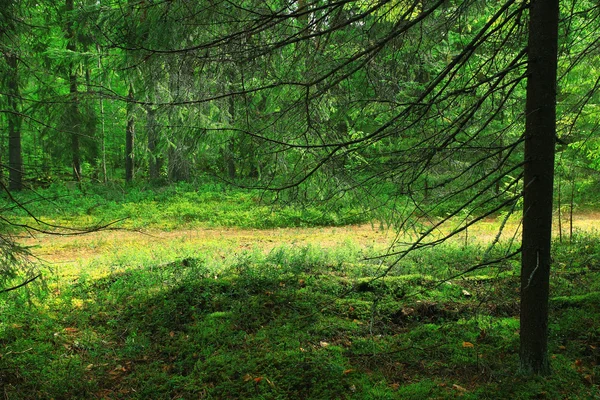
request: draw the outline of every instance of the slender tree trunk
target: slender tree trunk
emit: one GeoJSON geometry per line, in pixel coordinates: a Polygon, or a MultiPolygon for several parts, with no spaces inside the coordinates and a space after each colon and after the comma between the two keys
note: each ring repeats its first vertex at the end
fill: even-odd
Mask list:
{"type": "Polygon", "coordinates": [[[547,350],[548,338],[548,310],[553,188],[554,162],[556,130],[556,79],[559,0],[532,0],[530,8],[528,55],[528,74],[526,112],[525,166],[524,175],[524,203],[521,282],[520,349],[521,368],[525,373],[546,374],[550,372],[547,350]]]}
{"type": "Polygon", "coordinates": [[[575,176],[575,170],[573,170],[571,182],[570,204],[569,205],[569,243],[572,243],[573,239],[573,221],[574,203],[575,181],[576,183],[575,176]]]}
{"type": "Polygon", "coordinates": [[[23,166],[22,159],[21,134],[21,122],[20,109],[19,105],[20,101],[18,67],[18,59],[15,53],[10,53],[5,56],[9,71],[7,77],[8,85],[8,101],[10,112],[7,117],[8,121],[9,148],[9,189],[17,191],[22,189],[23,166]]]}
{"type": "MultiPolygon", "coordinates": [[[[78,91],[77,74],[75,66],[72,61],[69,66],[69,90],[71,103],[69,115],[71,143],[72,161],[73,173],[74,179],[79,181],[81,177],[80,142],[79,144],[81,126],[80,122],[78,100],[78,91]]],[[[71,19],[74,8],[74,0],[66,0],[65,5],[65,10],[67,14],[66,36],[67,42],[67,51],[76,52],[76,40],[71,19]]]]}
{"type": "MultiPolygon", "coordinates": [[[[235,140],[233,137],[228,140],[228,142],[224,151],[225,157],[225,162],[228,175],[229,179],[233,181],[236,177],[236,173],[235,152],[235,140]]],[[[230,96],[228,100],[228,104],[230,120],[230,125],[234,127],[236,118],[235,112],[235,108],[234,97],[230,96]]],[[[233,88],[229,90],[233,92],[233,88]]]]}
{"type": "MultiPolygon", "coordinates": [[[[99,104],[101,127],[101,163],[102,179],[105,184],[108,180],[107,174],[106,159],[106,135],[105,126],[104,103],[102,94],[99,98],[99,104]]],[[[102,55],[100,45],[97,45],[96,48],[98,56],[98,61],[97,66],[99,71],[102,71],[102,55]]]]}
{"type": "Polygon", "coordinates": [[[79,118],[79,114],[77,81],[77,77],[73,67],[69,77],[70,85],[71,109],[69,118],[71,122],[70,126],[72,161],[74,179],[79,181],[82,175],[82,171],[81,167],[79,134],[81,128],[79,118]]]}
{"type": "Polygon", "coordinates": [[[235,151],[235,143],[233,138],[229,138],[227,146],[225,150],[225,158],[227,171],[229,179],[233,181],[236,177],[235,151]]]}
{"type": "Polygon", "coordinates": [[[157,153],[158,137],[158,133],[156,127],[156,111],[151,107],[147,107],[147,131],[148,141],[149,163],[149,176],[150,180],[158,180],[160,171],[160,159],[157,153]]]}
{"type": "MultiPolygon", "coordinates": [[[[126,182],[132,182],[134,174],[134,151],[135,129],[135,121],[133,116],[132,107],[131,101],[127,106],[127,117],[126,140],[126,147],[125,174],[126,182]]],[[[133,87],[130,83],[128,100],[133,100],[133,87]]]]}
{"type": "Polygon", "coordinates": [[[558,205],[557,209],[558,213],[558,222],[559,238],[559,242],[562,243],[563,239],[562,215],[562,180],[559,175],[557,190],[557,199],[558,205]]]}
{"type": "Polygon", "coordinates": [[[106,138],[104,114],[104,104],[102,96],[100,96],[99,104],[100,108],[101,128],[101,162],[102,178],[105,184],[108,180],[107,176],[106,159],[106,138]]]}

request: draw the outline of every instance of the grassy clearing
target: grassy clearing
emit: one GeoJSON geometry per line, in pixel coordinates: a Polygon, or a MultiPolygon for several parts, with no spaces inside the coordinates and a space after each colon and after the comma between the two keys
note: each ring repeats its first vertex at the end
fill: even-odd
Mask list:
{"type": "MultiPolygon", "coordinates": [[[[509,261],[471,275],[441,283],[446,278],[478,262],[494,237],[499,221],[485,221],[438,248],[414,252],[394,268],[386,278],[372,281],[390,263],[372,257],[386,251],[394,233],[373,225],[328,227],[320,226],[363,221],[360,213],[349,214],[349,219],[338,219],[344,208],[325,212],[291,207],[277,210],[257,203],[259,197],[220,189],[215,193],[178,186],[161,192],[140,187],[127,193],[101,188],[82,192],[50,187],[43,196],[54,197],[55,209],[45,203],[29,202],[37,214],[56,222],[74,221],[82,225],[129,216],[124,226],[134,230],[104,231],[77,237],[40,235],[20,240],[53,266],[43,286],[3,294],[0,298],[0,379],[5,398],[104,399],[240,399],[446,399],[459,397],[467,399],[599,399],[600,324],[600,237],[577,233],[572,243],[556,243],[552,278],[551,351],[554,370],[552,377],[529,380],[518,374],[518,263],[509,261]]],[[[589,228],[597,224],[597,214],[576,217],[574,227],[589,228]]],[[[519,228],[517,220],[508,222],[504,242],[519,228]]]]}
{"type": "Polygon", "coordinates": [[[259,247],[219,253],[210,246],[201,250],[135,248],[94,259],[80,265],[76,274],[58,274],[36,293],[10,292],[2,297],[0,378],[6,398],[206,399],[242,398],[247,399],[443,399],[460,397],[466,399],[599,398],[600,304],[600,242],[598,237],[578,236],[572,245],[556,245],[552,292],[551,347],[554,373],[551,377],[528,380],[514,372],[518,370],[518,266],[511,262],[439,285],[439,280],[475,262],[481,254],[481,246],[452,244],[410,255],[383,280],[370,280],[386,266],[377,260],[365,261],[375,251],[351,241],[326,247],[314,245],[278,245],[266,251],[259,247]]]}

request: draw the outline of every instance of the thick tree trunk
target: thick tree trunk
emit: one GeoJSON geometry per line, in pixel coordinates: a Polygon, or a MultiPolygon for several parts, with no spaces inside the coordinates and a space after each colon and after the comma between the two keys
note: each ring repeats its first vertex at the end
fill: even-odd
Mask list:
{"type": "MultiPolygon", "coordinates": [[[[126,140],[126,147],[125,174],[126,182],[132,182],[134,174],[134,151],[135,129],[135,123],[132,111],[132,103],[130,102],[127,107],[127,117],[126,140]]],[[[130,84],[129,93],[129,101],[133,100],[133,88],[130,84]]]]}
{"type": "Polygon", "coordinates": [[[20,101],[20,96],[18,84],[18,63],[17,54],[10,53],[5,56],[9,71],[7,79],[8,83],[8,101],[10,112],[7,117],[8,121],[8,128],[9,142],[8,146],[9,152],[9,189],[17,191],[22,189],[23,167],[22,158],[21,135],[21,120],[19,103],[20,101]]]}
{"type": "Polygon", "coordinates": [[[528,74],[526,112],[525,166],[524,177],[524,207],[522,244],[520,357],[522,370],[527,373],[546,374],[550,372],[547,350],[548,338],[548,310],[553,186],[556,127],[556,81],[557,57],[558,17],[559,13],[558,0],[532,0],[530,8],[530,18],[528,52],[528,74]]]}

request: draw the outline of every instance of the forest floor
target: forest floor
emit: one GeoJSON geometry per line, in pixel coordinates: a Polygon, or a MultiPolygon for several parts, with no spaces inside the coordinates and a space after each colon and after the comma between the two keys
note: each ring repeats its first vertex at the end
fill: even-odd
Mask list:
{"type": "MultiPolygon", "coordinates": [[[[519,374],[519,260],[501,258],[514,248],[507,244],[520,231],[517,220],[508,220],[499,243],[488,255],[503,260],[464,277],[456,274],[482,262],[497,234],[500,220],[486,220],[437,247],[415,251],[396,264],[377,258],[395,242],[407,242],[411,237],[396,237],[392,229],[369,224],[328,227],[263,229],[220,228],[182,225],[177,229],[111,229],[74,236],[39,234],[18,239],[49,266],[43,283],[28,291],[14,290],[0,298],[0,390],[7,399],[51,398],[60,399],[295,399],[600,399],[600,235],[600,211],[575,214],[571,239],[569,223],[563,225],[563,241],[555,241],[553,251],[549,351],[554,374],[535,378],[519,374]],[[373,279],[389,268],[384,279],[373,279]]],[[[415,236],[432,225],[426,221],[415,228],[415,236]]]]}
{"type": "MultiPolygon", "coordinates": [[[[94,259],[129,251],[136,248],[168,248],[195,249],[202,252],[209,251],[221,257],[236,252],[260,249],[267,252],[279,246],[286,245],[302,246],[315,245],[325,248],[333,248],[349,242],[360,247],[382,252],[386,251],[398,238],[392,229],[370,224],[335,227],[283,228],[269,229],[215,228],[196,227],[164,230],[160,229],[108,229],[80,235],[69,235],[35,234],[21,237],[18,242],[32,249],[32,253],[41,260],[55,266],[67,265],[76,266],[94,259]]],[[[461,242],[485,244],[495,239],[498,232],[499,220],[490,218],[479,223],[454,239],[461,242]]],[[[567,219],[563,224],[562,229],[564,240],[569,241],[571,227],[573,232],[592,232],[600,227],[600,212],[590,211],[574,214],[572,227],[567,219]]],[[[503,239],[509,239],[519,227],[516,221],[510,221],[504,228],[503,239]]],[[[554,235],[558,238],[558,227],[555,222],[554,235]]]]}

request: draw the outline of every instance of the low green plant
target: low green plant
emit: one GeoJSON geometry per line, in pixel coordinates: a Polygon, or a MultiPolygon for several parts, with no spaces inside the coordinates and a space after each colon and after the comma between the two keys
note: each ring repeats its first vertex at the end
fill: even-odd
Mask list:
{"type": "Polygon", "coordinates": [[[460,244],[448,245],[403,259],[386,278],[373,279],[386,265],[351,242],[328,250],[315,245],[278,247],[267,253],[256,249],[235,252],[223,258],[210,253],[138,252],[97,260],[82,268],[84,273],[75,278],[57,275],[56,280],[50,280],[43,297],[16,291],[0,297],[0,376],[6,398],[93,398],[140,399],[203,398],[285,399],[441,399],[462,398],[467,399],[598,398],[598,346],[600,335],[597,289],[600,279],[597,268],[585,267],[581,260],[593,256],[579,245],[589,243],[587,250],[595,252],[595,237],[581,238],[579,244],[556,244],[549,342],[554,375],[532,379],[518,375],[518,278],[516,271],[491,268],[443,282],[460,267],[449,263],[448,257],[460,256],[462,267],[478,263],[479,253],[460,244]],[[567,257],[581,267],[572,274],[560,267],[567,257]],[[96,275],[92,270],[114,264],[118,258],[120,265],[107,273],[96,275]]]}
{"type": "Polygon", "coordinates": [[[86,184],[70,186],[64,183],[56,183],[48,187],[20,193],[14,196],[39,220],[34,220],[22,209],[11,207],[9,199],[0,200],[0,206],[4,205],[10,217],[21,223],[27,223],[41,229],[52,230],[54,225],[87,229],[118,221],[118,227],[135,228],[175,229],[183,227],[216,226],[255,228],[337,226],[368,222],[369,215],[347,202],[341,202],[333,208],[328,205],[305,206],[293,203],[277,204],[263,192],[229,188],[209,181],[205,184],[196,186],[184,182],[163,187],[156,187],[141,183],[136,186],[121,186],[114,184],[97,185],[86,184]]]}

